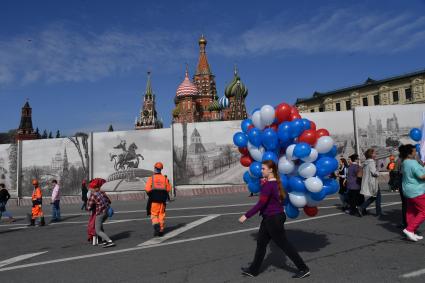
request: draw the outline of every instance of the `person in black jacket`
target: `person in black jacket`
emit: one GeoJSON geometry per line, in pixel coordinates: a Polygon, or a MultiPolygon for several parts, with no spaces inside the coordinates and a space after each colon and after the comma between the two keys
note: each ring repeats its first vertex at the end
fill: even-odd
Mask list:
{"type": "Polygon", "coordinates": [[[82,182],[81,191],[82,195],[82,199],[83,203],[81,209],[82,211],[83,209],[87,210],[87,206],[88,196],[87,198],[88,191],[86,183],[86,182],[85,178],[82,182]]]}
{"type": "Polygon", "coordinates": [[[11,214],[6,210],[6,205],[9,199],[10,199],[10,195],[8,191],[5,187],[5,185],[1,183],[0,186],[0,220],[3,215],[7,216],[9,218],[9,222],[11,223],[15,221],[15,220],[11,214]]]}

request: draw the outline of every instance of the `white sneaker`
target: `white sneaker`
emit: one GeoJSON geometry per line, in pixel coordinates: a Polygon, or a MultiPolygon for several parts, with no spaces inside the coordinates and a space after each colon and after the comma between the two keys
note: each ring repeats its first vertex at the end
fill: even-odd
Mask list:
{"type": "Polygon", "coordinates": [[[423,238],[424,237],[416,234],[414,234],[415,236],[418,240],[422,240],[423,238]]]}
{"type": "Polygon", "coordinates": [[[418,239],[414,233],[407,231],[409,230],[404,229],[403,232],[409,240],[414,241],[414,242],[418,241],[418,239]]]}

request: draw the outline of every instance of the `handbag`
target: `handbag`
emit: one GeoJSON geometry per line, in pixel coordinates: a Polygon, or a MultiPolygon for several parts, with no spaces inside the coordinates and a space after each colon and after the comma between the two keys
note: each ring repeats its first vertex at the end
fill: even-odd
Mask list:
{"type": "Polygon", "coordinates": [[[107,214],[110,219],[114,214],[114,211],[112,207],[110,205],[107,210],[107,214]]]}

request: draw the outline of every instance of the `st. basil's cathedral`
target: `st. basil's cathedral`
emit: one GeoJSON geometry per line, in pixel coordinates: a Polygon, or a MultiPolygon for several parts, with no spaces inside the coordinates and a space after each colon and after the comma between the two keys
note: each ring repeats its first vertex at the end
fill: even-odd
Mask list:
{"type": "MultiPolygon", "coordinates": [[[[224,94],[221,98],[218,97],[216,88],[215,77],[212,72],[207,58],[206,49],[207,41],[203,34],[199,40],[199,57],[196,71],[192,79],[189,78],[189,71],[186,65],[185,76],[183,82],[178,86],[174,100],[176,106],[173,111],[172,116],[173,116],[172,123],[217,121],[236,120],[247,119],[247,114],[245,104],[245,99],[248,94],[248,90],[241,80],[235,67],[233,80],[228,85],[225,89],[224,94]]],[[[138,118],[136,118],[135,129],[149,129],[162,128],[162,122],[158,119],[155,107],[155,96],[152,91],[150,73],[148,73],[148,80],[144,97],[143,105],[138,118]]]]}

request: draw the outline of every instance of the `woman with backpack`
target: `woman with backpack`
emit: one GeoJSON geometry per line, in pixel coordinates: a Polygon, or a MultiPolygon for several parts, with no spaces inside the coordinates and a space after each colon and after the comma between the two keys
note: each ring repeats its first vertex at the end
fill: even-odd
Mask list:
{"type": "Polygon", "coordinates": [[[111,201],[104,191],[99,190],[103,184],[106,183],[106,180],[99,178],[94,178],[89,184],[89,188],[93,190],[88,201],[87,208],[89,210],[95,209],[95,216],[96,214],[95,223],[95,227],[96,235],[102,238],[104,240],[101,244],[104,248],[109,247],[116,246],[113,242],[104,231],[103,227],[103,223],[107,220],[108,216],[108,212],[110,208],[111,201]]]}
{"type": "Polygon", "coordinates": [[[376,216],[382,216],[381,201],[381,195],[378,180],[379,173],[377,169],[375,160],[376,158],[376,153],[375,149],[369,148],[365,153],[365,157],[366,159],[363,166],[362,173],[361,191],[360,192],[365,198],[368,197],[360,207],[361,208],[360,212],[363,216],[367,214],[367,208],[371,203],[375,201],[376,209],[376,216]]]}
{"type": "Polygon", "coordinates": [[[359,164],[359,157],[357,154],[353,154],[349,157],[350,161],[350,164],[348,168],[347,177],[347,183],[348,199],[350,215],[355,215],[361,217],[361,215],[357,207],[362,204],[363,198],[360,193],[361,185],[361,175],[362,169],[359,164]]]}

